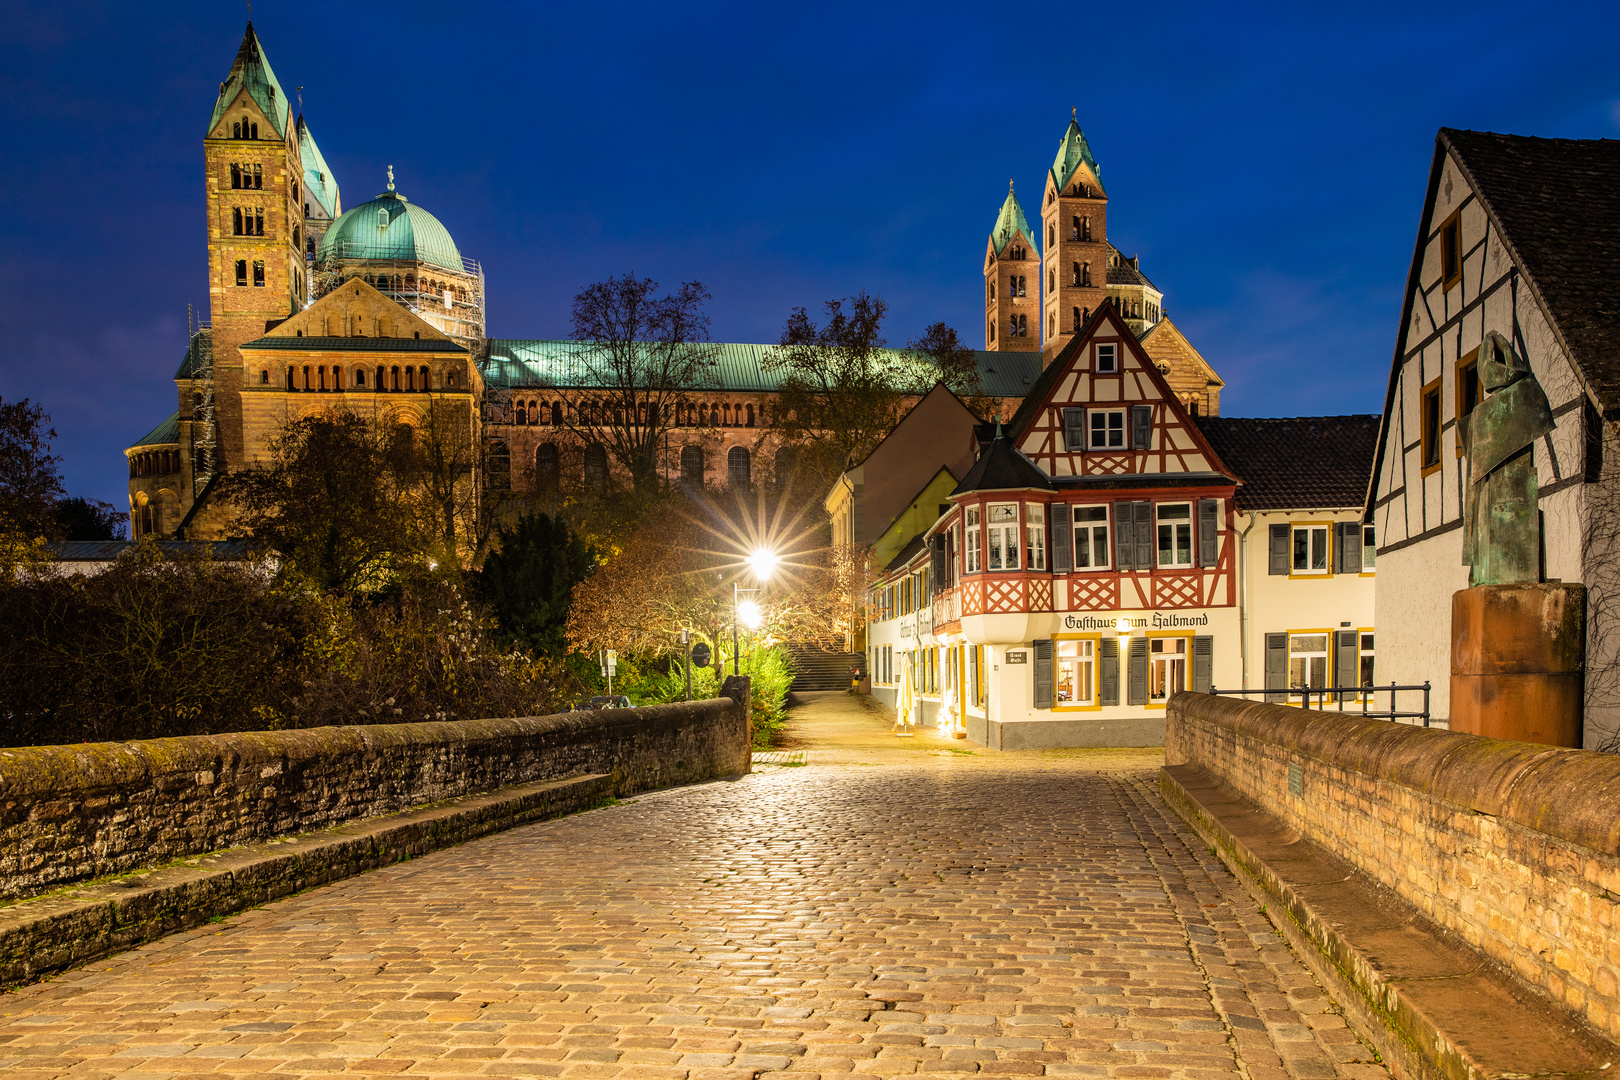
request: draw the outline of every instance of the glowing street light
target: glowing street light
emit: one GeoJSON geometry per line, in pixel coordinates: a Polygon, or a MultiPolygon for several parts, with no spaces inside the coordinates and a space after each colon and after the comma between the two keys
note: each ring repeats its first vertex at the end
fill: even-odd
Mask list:
{"type": "Polygon", "coordinates": [[[739,603],[737,611],[737,619],[740,624],[752,630],[756,630],[763,624],[764,614],[759,604],[751,599],[739,603]]]}
{"type": "MultiPolygon", "coordinates": [[[[734,581],[733,666],[733,676],[739,674],[740,649],[738,626],[743,624],[753,631],[763,625],[764,617],[761,606],[755,600],[741,601],[742,593],[757,594],[763,589],[744,590],[734,581]]],[[[766,548],[757,548],[745,559],[757,580],[762,584],[767,582],[781,558],[777,553],[766,548]]]]}
{"type": "Polygon", "coordinates": [[[765,548],[759,548],[749,555],[746,560],[752,569],[756,578],[762,582],[768,581],[781,558],[777,553],[765,548]]]}

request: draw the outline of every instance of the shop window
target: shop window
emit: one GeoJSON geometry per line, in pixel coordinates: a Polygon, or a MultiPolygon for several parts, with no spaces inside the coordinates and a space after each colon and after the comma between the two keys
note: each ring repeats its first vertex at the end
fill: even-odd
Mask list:
{"type": "Polygon", "coordinates": [[[1291,574],[1296,575],[1316,575],[1329,573],[1329,531],[1326,524],[1296,526],[1292,527],[1291,553],[1291,574]]]}
{"type": "Polygon", "coordinates": [[[1310,688],[1321,689],[1327,685],[1327,660],[1328,634],[1324,633],[1288,635],[1288,686],[1292,689],[1310,688]]]}
{"type": "Polygon", "coordinates": [[[1174,693],[1188,688],[1188,638],[1154,638],[1149,641],[1149,703],[1163,703],[1174,693]]]}
{"type": "Polygon", "coordinates": [[[981,568],[981,544],[980,511],[977,507],[969,507],[965,514],[966,527],[965,542],[965,573],[978,573],[981,568]]]}
{"type": "Polygon", "coordinates": [[[1105,506],[1077,506],[1072,508],[1074,519],[1074,565],[1077,570],[1088,570],[1108,569],[1111,563],[1109,536],[1109,508],[1105,506]]]}
{"type": "Polygon", "coordinates": [[[1088,450],[1100,450],[1125,448],[1126,420],[1126,411],[1122,409],[1092,409],[1087,411],[1088,423],[1088,433],[1087,446],[1088,450]]]}
{"type": "Polygon", "coordinates": [[[1117,371],[1117,346],[1111,343],[1096,345],[1096,359],[1094,370],[1099,373],[1111,373],[1117,371]]]}
{"type": "Polygon", "coordinates": [[[1460,208],[1440,228],[1441,267],[1442,285],[1445,290],[1449,290],[1461,281],[1460,208]]]}
{"type": "Polygon", "coordinates": [[[986,523],[988,561],[987,567],[990,571],[1019,569],[1019,542],[1016,504],[992,504],[987,508],[986,523]]]}
{"type": "Polygon", "coordinates": [[[1095,661],[1096,639],[1060,640],[1056,648],[1056,683],[1055,696],[1057,705],[1086,706],[1095,704],[1095,661]]]}
{"type": "Polygon", "coordinates": [[[1188,567],[1192,566],[1192,532],[1191,505],[1187,503],[1167,503],[1156,506],[1157,530],[1157,565],[1162,568],[1188,567]]]}
{"type": "Polygon", "coordinates": [[[1046,570],[1046,536],[1044,507],[1040,504],[1025,504],[1025,536],[1026,540],[1025,553],[1025,565],[1028,570],[1042,571],[1046,570]]]}

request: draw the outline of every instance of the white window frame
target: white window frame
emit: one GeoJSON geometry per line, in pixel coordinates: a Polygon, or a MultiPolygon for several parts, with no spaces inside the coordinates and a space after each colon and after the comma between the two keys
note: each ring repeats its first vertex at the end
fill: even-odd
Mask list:
{"type": "Polygon", "coordinates": [[[1110,408],[1106,409],[1088,409],[1086,415],[1086,450],[1128,449],[1128,410],[1124,408],[1110,408]],[[1118,441],[1111,441],[1111,436],[1117,436],[1118,441]],[[1099,430],[1099,419],[1104,422],[1099,430]],[[1117,418],[1117,427],[1111,422],[1117,418]]]}
{"type": "MultiPolygon", "coordinates": [[[[1303,685],[1313,690],[1328,688],[1328,659],[1333,640],[1332,631],[1290,633],[1288,639],[1288,683],[1291,691],[1303,685]],[[1304,648],[1314,640],[1321,642],[1320,648],[1304,648]],[[1311,681],[1319,675],[1319,681],[1311,681]],[[1296,679],[1296,670],[1300,676],[1296,679]],[[1319,667],[1318,671],[1311,670],[1319,667]]],[[[1295,693],[1296,698],[1304,695],[1295,693]]]]}
{"type": "Polygon", "coordinates": [[[1072,560],[1075,572],[1087,572],[1111,569],[1112,549],[1112,513],[1110,504],[1076,505],[1070,508],[1073,516],[1074,542],[1072,560]],[[1081,520],[1080,513],[1098,511],[1102,511],[1102,519],[1081,520]],[[1083,535],[1085,539],[1084,548],[1089,565],[1080,565],[1083,535]],[[1094,561],[1100,541],[1102,557],[1100,562],[1094,561]]]}
{"type": "Polygon", "coordinates": [[[1004,571],[1015,571],[1020,569],[1020,549],[1021,545],[1018,503],[991,503],[986,506],[986,534],[985,559],[986,569],[993,572],[1004,571]],[[999,512],[1010,511],[1010,517],[997,520],[999,512]],[[999,558],[1002,565],[996,565],[999,558]]]}
{"type": "Polygon", "coordinates": [[[1026,503],[1025,508],[1025,567],[1032,571],[1043,571],[1047,569],[1046,556],[1046,533],[1044,505],[1037,503],[1026,503]]]}
{"type": "Polygon", "coordinates": [[[1376,678],[1376,664],[1375,631],[1367,629],[1358,630],[1357,679],[1358,685],[1365,688],[1369,680],[1365,677],[1367,663],[1371,663],[1373,667],[1372,675],[1376,678]]]}
{"type": "Polygon", "coordinates": [[[1290,576],[1326,576],[1332,573],[1331,529],[1327,523],[1313,523],[1291,526],[1290,537],[1290,576]],[[1305,567],[1300,565],[1300,543],[1303,533],[1306,544],[1304,555],[1305,567]]]}
{"type": "Polygon", "coordinates": [[[1193,566],[1192,502],[1167,502],[1155,504],[1155,553],[1156,565],[1160,568],[1189,568],[1193,566]],[[1163,559],[1165,529],[1170,530],[1172,560],[1163,559]],[[1185,517],[1166,517],[1166,512],[1178,508],[1185,512],[1185,517]],[[1186,550],[1186,560],[1177,560],[1172,557],[1177,550],[1186,550]],[[1186,543],[1184,548],[1176,542],[1183,539],[1186,543]]]}
{"type": "Polygon", "coordinates": [[[980,510],[976,507],[970,507],[965,510],[965,543],[964,547],[965,573],[977,573],[981,571],[982,559],[982,531],[980,525],[980,510]]]}
{"type": "Polygon", "coordinates": [[[1116,343],[1100,343],[1095,346],[1096,354],[1094,370],[1099,373],[1116,373],[1119,369],[1118,359],[1119,347],[1116,343]]]}
{"type": "Polygon", "coordinates": [[[1177,691],[1187,689],[1189,685],[1191,654],[1191,637],[1155,637],[1149,639],[1149,689],[1148,700],[1150,704],[1162,704],[1177,691]],[[1179,651],[1172,652],[1169,647],[1173,644],[1179,644],[1179,651]]]}
{"type": "Polygon", "coordinates": [[[1055,643],[1054,702],[1057,707],[1091,707],[1097,704],[1097,682],[1096,678],[1097,638],[1060,639],[1055,643]]]}

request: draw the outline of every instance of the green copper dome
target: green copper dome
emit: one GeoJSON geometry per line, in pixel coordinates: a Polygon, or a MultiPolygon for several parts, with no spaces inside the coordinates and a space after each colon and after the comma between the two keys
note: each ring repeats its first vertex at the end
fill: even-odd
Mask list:
{"type": "Polygon", "coordinates": [[[371,200],[347,211],[332,224],[320,241],[317,257],[322,263],[330,256],[342,260],[392,260],[425,262],[458,272],[465,272],[464,263],[458,248],[448,232],[438,219],[393,190],[388,190],[371,200]]]}

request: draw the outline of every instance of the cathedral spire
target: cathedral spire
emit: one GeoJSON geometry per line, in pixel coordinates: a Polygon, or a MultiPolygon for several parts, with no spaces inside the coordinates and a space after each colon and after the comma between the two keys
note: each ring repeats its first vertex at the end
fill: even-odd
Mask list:
{"type": "Polygon", "coordinates": [[[250,96],[260,112],[266,117],[277,138],[285,140],[291,116],[288,100],[266,58],[250,20],[227,79],[222,83],[209,125],[209,131],[213,132],[223,116],[244,91],[250,96]]]}
{"type": "Polygon", "coordinates": [[[1013,181],[1009,179],[1009,189],[992,231],[990,241],[998,258],[1015,238],[1022,237],[1032,250],[1036,247],[1036,242],[1023,210],[1015,194],[1013,181]]]}
{"type": "Polygon", "coordinates": [[[1064,191],[1083,167],[1089,176],[1089,182],[1093,184],[1099,194],[1106,195],[1100,176],[1100,168],[1078,123],[1076,109],[1072,108],[1070,122],[1060,142],[1051,171],[1051,177],[1058,191],[1064,191]]]}

